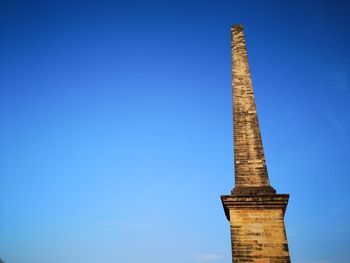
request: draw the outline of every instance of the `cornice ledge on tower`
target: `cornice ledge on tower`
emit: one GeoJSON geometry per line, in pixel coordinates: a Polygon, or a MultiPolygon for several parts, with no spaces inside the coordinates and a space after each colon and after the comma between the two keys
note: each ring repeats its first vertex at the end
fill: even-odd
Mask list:
{"type": "Polygon", "coordinates": [[[289,194],[271,194],[269,195],[245,195],[247,196],[223,195],[221,196],[221,200],[224,208],[227,219],[230,220],[230,210],[235,209],[243,209],[241,210],[250,209],[282,209],[284,216],[289,198],[289,194]]]}

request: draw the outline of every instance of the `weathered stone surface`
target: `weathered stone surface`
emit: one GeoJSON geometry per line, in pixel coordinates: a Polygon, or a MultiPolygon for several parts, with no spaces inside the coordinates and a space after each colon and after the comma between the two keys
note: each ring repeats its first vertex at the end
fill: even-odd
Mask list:
{"type": "Polygon", "coordinates": [[[251,209],[235,208],[230,210],[231,232],[233,262],[275,262],[282,263],[290,262],[288,247],[284,226],[283,215],[282,209],[251,209]]]}
{"type": "Polygon", "coordinates": [[[277,193],[270,185],[266,165],[256,109],[243,30],[241,24],[231,27],[232,39],[232,83],[234,126],[234,153],[235,175],[235,186],[230,195],[221,196],[226,216],[230,222],[232,246],[232,262],[289,263],[290,259],[284,221],[284,216],[290,195],[277,193]]]}

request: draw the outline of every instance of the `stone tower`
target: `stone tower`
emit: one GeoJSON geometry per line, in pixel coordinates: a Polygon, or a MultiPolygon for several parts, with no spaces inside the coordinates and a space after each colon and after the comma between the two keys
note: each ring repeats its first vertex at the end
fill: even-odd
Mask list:
{"type": "Polygon", "coordinates": [[[276,194],[275,189],[271,187],[268,176],[264,153],[256,109],[248,61],[244,34],[242,25],[236,25],[231,28],[232,40],[232,83],[233,105],[234,141],[235,186],[230,195],[223,195],[221,198],[227,219],[230,221],[232,252],[232,262],[286,263],[290,261],[289,252],[284,222],[284,216],[288,202],[289,194],[276,194]]]}

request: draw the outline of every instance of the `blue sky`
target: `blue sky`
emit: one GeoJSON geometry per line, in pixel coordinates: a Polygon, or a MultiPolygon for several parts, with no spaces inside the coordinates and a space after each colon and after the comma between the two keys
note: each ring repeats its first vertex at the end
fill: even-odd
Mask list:
{"type": "Polygon", "coordinates": [[[79,262],[128,263],[141,262],[164,263],[227,263],[231,261],[229,225],[222,209],[220,195],[230,193],[234,183],[231,90],[230,27],[234,23],[244,23],[253,83],[270,180],[279,193],[291,194],[285,220],[292,261],[299,263],[350,263],[350,191],[350,48],[350,5],[345,1],[45,1],[0,1],[0,257],[7,263],[74,263],[79,262]]]}

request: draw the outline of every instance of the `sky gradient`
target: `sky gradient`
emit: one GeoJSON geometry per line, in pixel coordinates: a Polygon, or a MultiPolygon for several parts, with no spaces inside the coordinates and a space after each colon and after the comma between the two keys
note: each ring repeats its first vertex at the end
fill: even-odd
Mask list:
{"type": "Polygon", "coordinates": [[[231,79],[230,26],[237,23],[244,25],[257,108],[271,185],[281,194],[291,194],[285,218],[292,263],[350,263],[350,190],[350,4],[346,1],[48,1],[1,1],[0,6],[0,257],[7,263],[134,263],[138,262],[159,263],[230,263],[231,259],[229,224],[226,220],[219,195],[229,194],[234,184],[231,79]]]}

